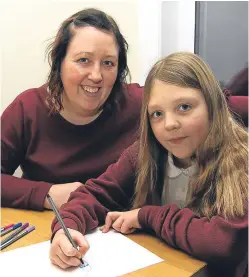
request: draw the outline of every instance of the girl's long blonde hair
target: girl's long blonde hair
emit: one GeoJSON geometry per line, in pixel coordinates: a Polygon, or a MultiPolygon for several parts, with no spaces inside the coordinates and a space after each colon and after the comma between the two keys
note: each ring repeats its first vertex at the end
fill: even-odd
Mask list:
{"type": "Polygon", "coordinates": [[[133,208],[140,207],[145,204],[151,194],[156,192],[162,184],[164,178],[167,152],[157,141],[152,131],[149,120],[147,110],[151,89],[155,80],[158,80],[178,86],[199,89],[203,93],[208,109],[210,126],[208,135],[196,151],[196,161],[200,167],[200,172],[195,183],[191,185],[190,198],[186,206],[194,211],[200,216],[206,216],[210,218],[215,215],[223,215],[225,218],[239,216],[243,216],[247,207],[248,191],[248,135],[246,131],[239,123],[234,120],[226,102],[225,96],[220,87],[218,82],[207,64],[197,55],[188,52],[179,52],[170,55],[156,63],[151,70],[145,82],[143,103],[141,116],[139,146],[137,180],[133,204],[133,208]]]}

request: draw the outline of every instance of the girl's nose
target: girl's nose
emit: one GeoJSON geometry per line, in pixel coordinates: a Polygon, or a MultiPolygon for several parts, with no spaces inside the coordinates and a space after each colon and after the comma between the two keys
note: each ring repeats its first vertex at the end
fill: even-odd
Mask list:
{"type": "Polygon", "coordinates": [[[164,126],[167,131],[170,131],[175,129],[179,129],[180,127],[180,123],[177,118],[173,115],[168,115],[170,114],[166,115],[165,114],[164,126]]]}

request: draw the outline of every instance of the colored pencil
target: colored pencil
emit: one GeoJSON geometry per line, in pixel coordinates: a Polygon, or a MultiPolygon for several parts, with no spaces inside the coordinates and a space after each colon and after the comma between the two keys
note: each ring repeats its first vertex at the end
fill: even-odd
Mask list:
{"type": "Polygon", "coordinates": [[[5,235],[14,230],[23,225],[22,224],[21,222],[18,223],[9,228],[4,230],[5,231],[2,231],[0,235],[2,236],[5,235]]]}
{"type": "Polygon", "coordinates": [[[13,226],[15,224],[9,224],[9,225],[1,227],[0,232],[2,232],[4,230],[9,228],[13,226]]]}
{"type": "Polygon", "coordinates": [[[33,231],[35,228],[36,227],[32,226],[28,229],[24,230],[13,238],[8,241],[4,244],[3,243],[0,247],[0,250],[2,250],[13,243],[21,238],[26,235],[33,231]]]}
{"type": "Polygon", "coordinates": [[[29,225],[29,223],[25,223],[25,224],[17,229],[16,230],[16,231],[11,234],[7,237],[1,241],[1,243],[2,245],[6,243],[8,241],[13,238],[18,234],[28,227],[29,225]]]}

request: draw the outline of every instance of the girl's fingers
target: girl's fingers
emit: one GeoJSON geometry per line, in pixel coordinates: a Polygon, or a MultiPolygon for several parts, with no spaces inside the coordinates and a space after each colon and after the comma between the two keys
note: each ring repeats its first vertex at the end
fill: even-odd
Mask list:
{"type": "Polygon", "coordinates": [[[72,235],[72,237],[75,242],[78,246],[79,247],[79,251],[76,251],[76,255],[75,256],[79,259],[83,257],[86,253],[89,250],[90,246],[88,242],[85,237],[86,236],[84,236],[79,232],[74,232],[72,235]]]}
{"type": "Polygon", "coordinates": [[[114,223],[118,217],[119,218],[122,214],[121,212],[108,212],[105,221],[105,225],[101,227],[101,231],[104,233],[108,232],[112,226],[113,225],[113,221],[114,223]]]}
{"type": "Polygon", "coordinates": [[[69,230],[70,234],[71,232],[72,237],[75,242],[79,247],[79,250],[75,249],[70,242],[63,232],[57,234],[57,238],[55,236],[50,249],[50,258],[52,262],[53,263],[64,269],[69,267],[73,267],[78,266],[81,264],[80,258],[81,259],[83,255],[87,252],[90,246],[85,238],[80,232],[70,229],[69,230]]]}
{"type": "Polygon", "coordinates": [[[126,225],[124,228],[122,224],[121,229],[121,233],[126,234],[130,234],[134,232],[135,230],[136,232],[136,228],[128,228],[126,225]]]}
{"type": "Polygon", "coordinates": [[[112,226],[116,231],[120,232],[121,231],[121,227],[124,221],[124,218],[123,217],[119,217],[112,225],[112,226]]]}
{"type": "Polygon", "coordinates": [[[79,251],[76,256],[79,260],[80,259],[85,256],[86,252],[89,250],[90,246],[88,243],[88,241],[85,245],[84,243],[84,246],[79,246],[79,251]]]}
{"type": "Polygon", "coordinates": [[[60,253],[60,249],[62,251],[65,256],[71,257],[76,256],[76,255],[78,251],[78,250],[74,248],[68,239],[64,234],[63,237],[62,235],[58,244],[58,248],[56,250],[56,254],[60,253]]]}
{"type": "Polygon", "coordinates": [[[98,228],[100,229],[98,230],[103,231],[105,229],[105,225],[104,225],[98,228]]]}
{"type": "Polygon", "coordinates": [[[52,260],[51,258],[51,262],[55,265],[61,267],[59,268],[65,269],[69,267],[69,265],[63,262],[59,257],[60,256],[54,256],[52,260]]]}
{"type": "Polygon", "coordinates": [[[129,224],[127,224],[127,219],[125,222],[125,219],[122,223],[122,225],[120,227],[120,232],[124,234],[125,234],[129,233],[130,227],[129,229],[129,224]]]}
{"type": "Polygon", "coordinates": [[[80,261],[79,259],[74,256],[69,256],[65,255],[65,254],[62,250],[62,249],[58,247],[57,252],[58,253],[56,253],[60,260],[67,265],[69,266],[67,267],[75,266],[73,267],[78,266],[79,266],[81,262],[80,261]]]}

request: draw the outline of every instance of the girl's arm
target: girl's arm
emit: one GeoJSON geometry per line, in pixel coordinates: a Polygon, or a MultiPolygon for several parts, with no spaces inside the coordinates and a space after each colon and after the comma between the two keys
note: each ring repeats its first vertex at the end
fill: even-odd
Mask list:
{"type": "Polygon", "coordinates": [[[161,206],[145,206],[141,208],[138,214],[138,220],[142,228],[155,230],[156,235],[166,241],[171,246],[182,249],[191,255],[208,262],[216,262],[224,260],[238,261],[242,259],[247,250],[248,220],[247,214],[242,218],[237,218],[233,220],[226,220],[220,216],[215,216],[210,220],[206,217],[199,217],[188,208],[179,209],[174,203],[169,205],[161,206]]]}
{"type": "MultiPolygon", "coordinates": [[[[104,223],[107,212],[111,210],[116,210],[120,211],[126,209],[130,206],[130,200],[134,192],[135,176],[135,160],[137,149],[137,144],[135,143],[124,152],[116,163],[111,165],[107,168],[106,172],[96,179],[90,179],[83,186],[79,187],[76,191],[71,193],[70,197],[68,202],[62,206],[60,213],[62,216],[65,223],[66,227],[80,231],[83,234],[92,230],[99,225],[104,223]]],[[[57,230],[61,228],[56,219],[52,223],[53,236],[57,230]]]]}

